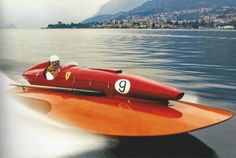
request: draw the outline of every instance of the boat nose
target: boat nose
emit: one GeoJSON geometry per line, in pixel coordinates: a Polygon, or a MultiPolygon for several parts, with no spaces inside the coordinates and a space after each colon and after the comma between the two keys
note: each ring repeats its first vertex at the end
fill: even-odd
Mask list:
{"type": "Polygon", "coordinates": [[[176,100],[178,100],[182,99],[185,93],[183,92],[181,92],[176,95],[176,100]]]}
{"type": "Polygon", "coordinates": [[[172,98],[171,96],[172,99],[170,100],[178,100],[182,99],[185,93],[182,91],[177,89],[173,89],[175,90],[172,90],[172,95],[171,93],[172,98]]]}

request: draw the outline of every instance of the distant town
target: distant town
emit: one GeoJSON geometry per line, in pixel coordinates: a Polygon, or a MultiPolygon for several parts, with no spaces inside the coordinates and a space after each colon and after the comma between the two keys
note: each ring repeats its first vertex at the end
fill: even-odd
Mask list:
{"type": "Polygon", "coordinates": [[[66,24],[62,22],[58,22],[57,24],[50,24],[44,29],[64,29],[68,28],[71,29],[86,28],[114,29],[112,28],[121,29],[132,29],[130,28],[139,29],[236,29],[236,8],[228,6],[223,7],[218,9],[207,8],[191,9],[187,9],[179,11],[167,12],[152,14],[147,16],[139,15],[132,16],[128,16],[124,18],[118,18],[110,20],[106,20],[102,22],[80,23],[74,23],[66,24]]]}

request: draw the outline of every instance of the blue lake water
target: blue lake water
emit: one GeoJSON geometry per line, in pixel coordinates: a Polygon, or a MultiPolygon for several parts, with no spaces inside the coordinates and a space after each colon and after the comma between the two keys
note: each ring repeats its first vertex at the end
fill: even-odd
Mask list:
{"type": "Polygon", "coordinates": [[[2,69],[7,72],[10,76],[18,78],[23,71],[29,67],[41,61],[48,59],[51,54],[58,54],[64,64],[71,61],[77,61],[81,66],[92,67],[115,68],[122,69],[126,72],[141,75],[159,81],[165,82],[196,96],[198,96],[198,102],[213,104],[217,106],[233,106],[236,102],[236,31],[216,31],[156,30],[1,30],[1,49],[0,47],[1,56],[0,60],[2,69]]]}
{"type": "MultiPolygon", "coordinates": [[[[79,29],[75,30],[0,30],[1,35],[0,37],[1,51],[0,62],[1,70],[13,79],[18,80],[21,78],[21,73],[29,67],[35,64],[48,59],[52,54],[56,54],[60,56],[63,65],[71,61],[76,61],[79,65],[87,67],[95,67],[123,69],[124,72],[131,73],[167,83],[186,92],[187,96],[183,99],[190,101],[229,109],[236,112],[236,31],[220,31],[177,30],[100,30],[79,29]]],[[[223,132],[227,129],[228,134],[217,141],[218,145],[215,145],[214,139],[208,139],[205,142],[213,146],[219,154],[227,157],[236,156],[235,151],[222,149],[222,145],[218,143],[227,139],[228,141],[224,146],[230,147],[236,143],[231,139],[236,128],[232,121],[226,125],[222,125],[219,132],[223,132]]],[[[194,135],[204,138],[207,137],[204,132],[194,133],[194,135]]],[[[211,130],[207,130],[207,134],[212,133],[216,128],[212,128],[211,130]]],[[[218,135],[214,135],[213,138],[219,137],[218,135]]]]}

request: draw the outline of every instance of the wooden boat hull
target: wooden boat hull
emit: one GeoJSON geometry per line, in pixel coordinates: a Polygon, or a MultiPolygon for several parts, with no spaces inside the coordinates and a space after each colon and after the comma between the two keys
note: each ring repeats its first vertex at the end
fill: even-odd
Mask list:
{"type": "Polygon", "coordinates": [[[170,101],[171,106],[167,106],[160,102],[137,99],[130,99],[120,98],[116,96],[112,98],[101,97],[83,96],[72,93],[68,93],[53,90],[49,90],[29,88],[24,89],[17,87],[11,90],[11,94],[25,104],[27,103],[29,107],[34,109],[36,107],[37,111],[43,112],[46,116],[59,122],[76,126],[92,133],[114,136],[158,136],[171,135],[189,132],[214,125],[225,121],[229,119],[233,116],[232,112],[218,108],[212,107],[180,101],[170,101]]]}

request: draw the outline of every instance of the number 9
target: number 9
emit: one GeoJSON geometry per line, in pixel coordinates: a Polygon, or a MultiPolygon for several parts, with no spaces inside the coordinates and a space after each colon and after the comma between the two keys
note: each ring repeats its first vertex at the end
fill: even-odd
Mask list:
{"type": "Polygon", "coordinates": [[[125,79],[119,79],[121,80],[117,80],[115,84],[115,87],[116,91],[122,94],[127,94],[129,92],[131,85],[129,80],[125,79]]]}

